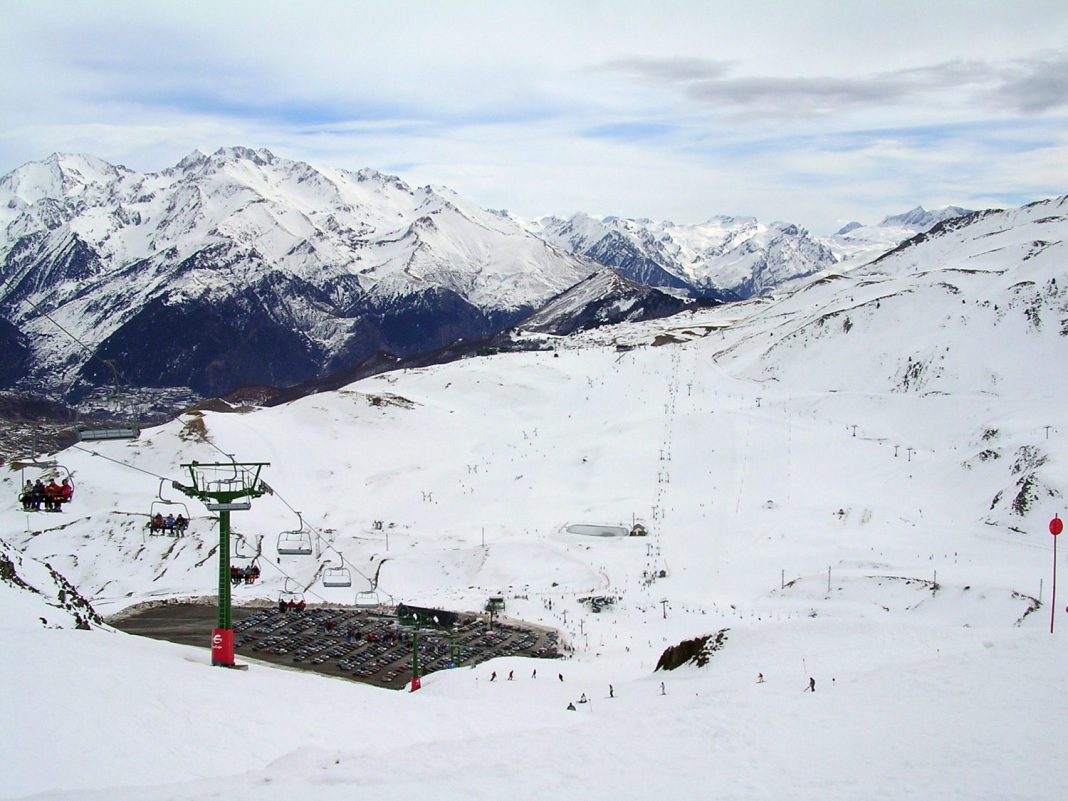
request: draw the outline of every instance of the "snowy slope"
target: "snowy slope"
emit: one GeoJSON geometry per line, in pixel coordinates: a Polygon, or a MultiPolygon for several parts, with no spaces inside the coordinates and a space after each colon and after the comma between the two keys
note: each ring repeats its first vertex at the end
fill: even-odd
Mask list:
{"type": "Polygon", "coordinates": [[[928,210],[918,206],[904,213],[885,217],[880,223],[873,225],[863,225],[858,222],[849,223],[825,241],[827,245],[839,260],[839,270],[847,270],[855,266],[865,264],[884,254],[903,242],[929,230],[942,222],[974,213],[970,210],[955,206],[948,206],[941,209],[928,210]]]}
{"type": "Polygon", "coordinates": [[[27,628],[39,625],[50,629],[69,628],[85,628],[103,622],[92,607],[64,577],[48,564],[26,556],[0,538],[0,606],[4,611],[6,626],[14,628],[27,628]]]}
{"type": "MultiPolygon", "coordinates": [[[[509,616],[561,628],[576,654],[559,664],[513,659],[428,676],[418,694],[396,693],[254,665],[245,673],[208,668],[207,652],[102,632],[56,632],[7,623],[0,678],[12,693],[0,753],[10,754],[6,797],[195,799],[220,789],[235,798],[500,798],[638,799],[695,795],[745,799],[1060,798],[1068,781],[1058,736],[1068,709],[1068,615],[1058,601],[1051,635],[1049,518],[1065,514],[1065,376],[1049,366],[1065,364],[1065,198],[950,225],[858,272],[816,279],[794,294],[552,338],[556,351],[505,354],[372,378],[283,406],[244,414],[204,412],[146,431],[138,442],[78,446],[57,456],[78,484],[74,503],[60,516],[0,510],[0,523],[24,559],[48,560],[107,614],[145,600],[213,595],[217,526],[204,508],[186,500],[194,522],[185,540],[145,536],[141,527],[161,497],[178,500],[161,477],[186,481],[181,463],[235,458],[269,462],[263,476],[275,490],[232,518],[245,554],[260,549],[264,583],[236,589],[238,601],[275,598],[288,579],[299,581],[309,602],[344,602],[374,585],[384,597],[459,610],[478,610],[490,594],[506,596],[509,616]],[[725,642],[706,667],[652,672],[666,646],[726,629],[725,642]],[[312,557],[277,556],[278,533],[296,526],[299,508],[321,551],[312,557]],[[644,521],[650,537],[610,539],[567,534],[569,523],[629,524],[644,521]],[[355,573],[351,590],[324,589],[319,571],[342,554],[355,573]],[[577,600],[592,592],[620,596],[612,610],[595,614],[577,600]],[[515,669],[517,681],[488,683],[489,672],[515,669]],[[57,730],[42,723],[60,715],[71,724],[57,730]],[[583,692],[594,703],[565,710],[583,692]]],[[[10,499],[25,476],[9,470],[0,484],[10,499]]]]}

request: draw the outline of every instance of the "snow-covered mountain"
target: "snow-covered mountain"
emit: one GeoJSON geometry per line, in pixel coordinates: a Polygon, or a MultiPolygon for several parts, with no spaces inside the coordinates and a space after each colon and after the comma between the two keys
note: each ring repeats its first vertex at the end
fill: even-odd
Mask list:
{"type": "Polygon", "coordinates": [[[532,223],[532,230],[562,249],[585,256],[614,269],[633,281],[668,290],[686,290],[699,296],[721,299],[735,299],[756,296],[834,265],[836,260],[831,251],[802,228],[790,223],[761,223],[753,218],[718,216],[698,225],[679,225],[669,222],[613,217],[597,219],[581,213],[566,219],[551,217],[532,223]]]}
{"type": "Polygon", "coordinates": [[[574,797],[600,801],[709,795],[743,799],[1061,798],[1068,776],[1059,739],[1026,734],[1058,731],[1068,713],[1068,612],[1050,596],[1051,517],[1066,514],[1068,357],[1068,196],[1012,210],[947,219],[866,268],[814,277],[794,292],[551,337],[555,350],[509,353],[387,373],[270,409],[192,412],[143,432],[139,440],[64,449],[51,469],[74,477],[75,499],[60,513],[24,513],[14,500],[19,486],[42,471],[1,470],[0,561],[45,593],[0,583],[0,680],[8,693],[0,753],[12,754],[4,785],[12,797],[199,800],[225,786],[233,798],[409,799],[420,791],[445,799],[574,797]],[[233,588],[237,604],[276,602],[281,592],[302,592],[309,604],[353,605],[357,592],[455,611],[480,611],[490,596],[505,598],[508,617],[557,629],[571,657],[555,664],[508,656],[468,669],[434,671],[413,695],[251,663],[245,672],[210,668],[207,645],[194,649],[106,631],[54,631],[62,574],[106,616],[137,604],[213,596],[218,580],[218,517],[165,483],[189,480],[181,465],[230,455],[269,463],[262,476],[274,490],[232,517],[234,551],[244,563],[259,553],[260,583],[233,588]],[[654,670],[667,646],[721,632],[725,642],[706,665],[654,670]],[[144,526],[153,510],[186,505],[191,527],[185,538],[149,536],[144,526]],[[572,523],[627,525],[643,521],[648,537],[588,537],[570,531],[572,523]],[[313,555],[278,554],[279,534],[300,525],[315,539],[313,555]],[[342,559],[352,572],[352,588],[325,587],[324,569],[342,559]],[[592,595],[613,598],[605,609],[586,602],[592,595]]]}
{"type": "MultiPolygon", "coordinates": [[[[81,379],[111,384],[107,360],[118,366],[126,383],[142,386],[189,386],[199,393],[214,394],[244,383],[288,384],[348,364],[382,348],[401,354],[433,349],[461,337],[477,338],[500,330],[594,271],[592,263],[558,251],[505,217],[482,210],[444,189],[409,187],[397,178],[366,169],[357,172],[317,167],[276,157],[265,149],[223,148],[209,156],[197,151],[163,172],[142,174],[88,156],[58,155],[19,168],[0,179],[0,314],[26,336],[31,353],[20,378],[26,386],[68,387],[81,379]]],[[[15,341],[6,328],[0,336],[15,341]]]]}
{"type": "Polygon", "coordinates": [[[926,210],[921,205],[901,214],[886,216],[879,224],[865,225],[857,221],[849,222],[824,242],[840,261],[839,269],[846,270],[873,260],[905,241],[934,227],[944,221],[971,214],[972,210],[951,205],[937,210],[926,210]]]}
{"type": "Polygon", "coordinates": [[[626,279],[615,270],[605,268],[552,299],[532,315],[519,323],[517,328],[523,331],[564,335],[587,329],[629,321],[637,321],[667,317],[695,304],[646,285],[626,279]]]}
{"type": "Polygon", "coordinates": [[[898,226],[919,232],[928,230],[937,224],[946,220],[971,214],[973,210],[955,206],[949,206],[934,210],[927,210],[922,206],[918,206],[908,211],[900,214],[887,216],[878,224],[883,227],[898,226]]]}
{"type": "Polygon", "coordinates": [[[240,385],[288,386],[347,369],[382,351],[404,357],[497,335],[573,287],[577,290],[538,319],[559,331],[677,311],[660,293],[704,301],[758,297],[796,285],[807,278],[863,264],[966,210],[953,207],[932,213],[920,208],[884,219],[878,226],[848,226],[826,242],[793,224],[722,216],[694,225],[582,215],[531,222],[477,207],[444,187],[410,187],[398,178],[367,169],[352,172],[282,159],[269,152],[238,147],[191,155],[162,172],[142,174],[89,156],[59,154],[24,165],[0,179],[0,381],[1,386],[77,403],[96,387],[148,388],[163,409],[183,399],[225,393],[240,385]],[[601,292],[598,311],[577,312],[577,298],[590,305],[594,288],[601,292]],[[604,266],[631,283],[614,282],[607,276],[582,284],[604,266]],[[568,308],[576,315],[569,323],[559,316],[568,308]]]}

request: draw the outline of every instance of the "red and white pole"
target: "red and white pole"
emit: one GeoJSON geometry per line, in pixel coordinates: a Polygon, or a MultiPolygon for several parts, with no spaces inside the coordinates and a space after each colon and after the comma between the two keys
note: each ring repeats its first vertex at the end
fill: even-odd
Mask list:
{"type": "Polygon", "coordinates": [[[1050,633],[1054,634],[1054,625],[1056,609],[1056,579],[1057,557],[1057,537],[1063,530],[1063,522],[1056,514],[1049,524],[1049,530],[1053,538],[1053,564],[1052,587],[1051,612],[1050,633]]]}

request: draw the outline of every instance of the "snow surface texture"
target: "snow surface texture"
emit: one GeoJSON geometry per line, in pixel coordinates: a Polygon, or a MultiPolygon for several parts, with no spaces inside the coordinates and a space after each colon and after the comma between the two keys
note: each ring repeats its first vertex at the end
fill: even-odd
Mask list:
{"type": "Polygon", "coordinates": [[[794,294],[555,339],[557,352],[516,353],[385,375],[265,411],[191,415],[143,433],[140,441],[79,446],[57,455],[76,480],[75,502],[61,515],[22,514],[13,503],[22,474],[4,474],[3,532],[26,568],[46,560],[107,615],[145,601],[214,594],[216,523],[190,500],[191,536],[177,540],[142,533],[162,476],[186,481],[179,464],[223,458],[271,462],[263,476],[277,491],[232,516],[244,549],[262,549],[263,584],[235,589],[238,601],[275,598],[290,576],[306,588],[307,600],[349,602],[375,584],[382,597],[458,610],[479,610],[491,594],[505,596],[508,616],[561,628],[576,654],[563,662],[511,658],[428,676],[417,694],[400,693],[254,664],[245,673],[210,668],[207,652],[109,632],[45,629],[36,618],[59,619],[46,599],[3,584],[4,797],[62,799],[242,798],[517,799],[1061,799],[1068,781],[1061,736],[1068,711],[1068,618],[1064,594],[1050,635],[1051,516],[1065,513],[1066,264],[1063,199],[952,226],[859,272],[819,279],[794,294]],[[652,673],[665,647],[728,629],[707,666],[652,673]],[[297,524],[297,508],[317,536],[318,556],[277,557],[277,535],[297,524]],[[649,537],[599,538],[565,533],[570,524],[630,526],[636,518],[649,528],[649,537]],[[324,589],[320,571],[340,553],[355,570],[352,589],[324,589]],[[577,600],[591,593],[621,597],[597,615],[577,600]],[[492,671],[515,671],[516,681],[488,683],[492,671]],[[565,709],[584,692],[593,703],[565,709]]]}

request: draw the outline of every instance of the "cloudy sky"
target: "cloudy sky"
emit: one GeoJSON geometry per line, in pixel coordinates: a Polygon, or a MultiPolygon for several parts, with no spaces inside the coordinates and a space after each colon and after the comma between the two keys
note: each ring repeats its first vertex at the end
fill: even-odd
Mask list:
{"type": "Polygon", "coordinates": [[[616,2],[543,0],[475,2],[444,0],[256,2],[81,2],[0,0],[0,104],[0,174],[56,151],[87,152],[143,172],[171,166],[196,147],[207,152],[229,144],[269,148],[280,156],[345,168],[375,167],[417,185],[442,183],[486,207],[505,208],[526,217],[579,211],[695,223],[721,213],[797,222],[822,235],[853,219],[870,222],[917,205],[1007,206],[1068,192],[1068,4],[1062,0],[895,2],[789,0],[616,2]]]}

